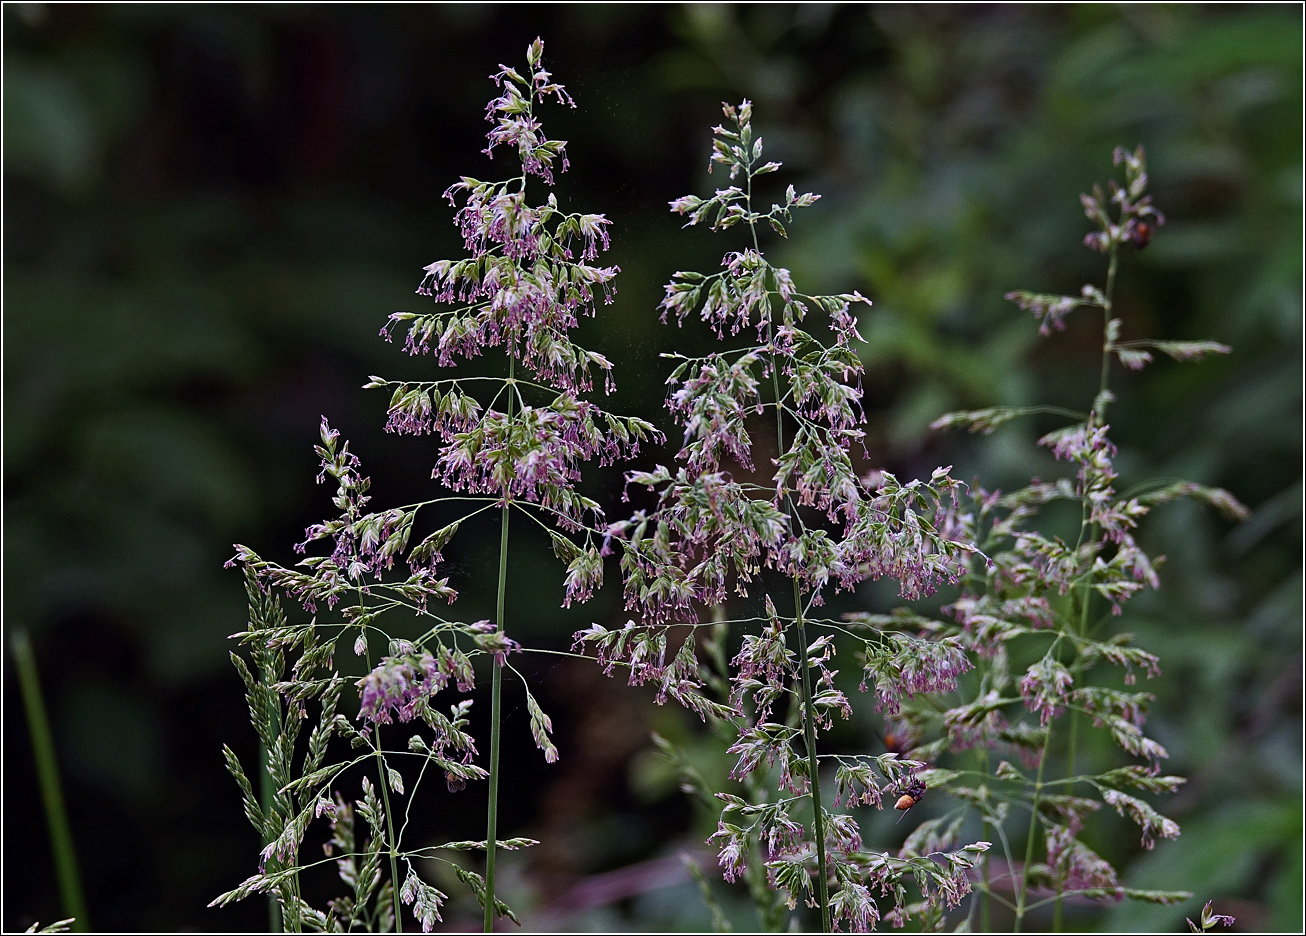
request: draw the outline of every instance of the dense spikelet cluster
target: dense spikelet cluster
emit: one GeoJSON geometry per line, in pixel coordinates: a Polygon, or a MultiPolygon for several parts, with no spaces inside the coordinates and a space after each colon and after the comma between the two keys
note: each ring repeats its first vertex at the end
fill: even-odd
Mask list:
{"type": "MultiPolygon", "coordinates": [[[[261,842],[256,873],[212,903],[220,906],[258,893],[274,896],[288,930],[350,931],[401,928],[403,905],[427,933],[440,924],[448,895],[421,879],[414,859],[444,861],[483,909],[486,932],[511,911],[495,893],[495,852],[539,843],[497,836],[501,685],[512,654],[526,651],[505,626],[510,517],[523,515],[545,531],[564,569],[565,606],[586,601],[603,585],[605,560],[619,561],[628,623],[576,631],[572,650],[688,708],[722,738],[733,787],[711,790],[668,741],[654,736],[689,788],[718,809],[713,844],[723,879],[748,885],[765,925],[778,931],[800,902],[818,911],[823,930],[870,931],[883,922],[936,929],[968,898],[1007,905],[1020,927],[1035,886],[1064,897],[1178,902],[1191,894],[1126,888],[1113,865],[1081,840],[1094,817],[1112,812],[1137,824],[1145,849],[1180,832],[1141,795],[1173,793],[1185,780],[1159,771],[1169,752],[1144,732],[1150,693],[1133,690],[1137,676],[1159,677],[1161,662],[1113,624],[1139,592],[1160,587],[1159,564],[1135,537],[1156,505],[1191,497],[1239,520],[1247,511],[1226,491],[1174,480],[1121,487],[1108,418],[1110,362],[1139,371],[1161,353],[1183,362],[1231,350],[1215,341],[1122,341],[1113,295],[1121,252],[1144,249],[1166,220],[1152,205],[1143,149],[1114,151],[1125,179],[1080,197],[1093,228],[1083,244],[1107,257],[1106,281],[1071,294],[1007,293],[1049,335],[1080,309],[1102,311],[1102,383],[1089,409],[1039,439],[1065,475],[1005,493],[957,483],[947,467],[908,482],[867,464],[858,311],[872,305],[862,294],[808,295],[762,251],[760,232],[786,236],[795,211],[819,200],[788,185],[782,201],[758,211],[754,183],[782,167],[763,158],[749,103],[724,105],[708,166],[727,170],[729,185],[669,202],[688,225],[747,234],[712,273],[675,272],[659,306],[662,322],[701,319],[723,348],[699,358],[673,354],[665,409],[683,436],[673,462],[626,473],[626,496],[643,504],[615,522],[579,490],[584,465],[621,463],[664,435],[647,421],[611,414],[586,398],[599,375],[610,393],[614,363],[571,340],[580,320],[611,300],[618,267],[601,265],[611,226],[605,215],[564,211],[554,193],[537,203],[527,193],[568,168],[567,143],[546,136],[535,106],[576,104],[543,66],[543,42],[528,46],[524,71],[500,65],[487,111],[487,157],[511,155],[521,171],[500,182],[463,177],[445,190],[467,256],[428,263],[416,292],[436,308],[392,313],[380,334],[437,373],[492,352],[503,355],[504,375],[398,380],[372,377],[365,387],[390,390],[386,431],[432,438],[439,497],[377,511],[358,457],[323,416],[317,483],[334,482],[334,517],[308,526],[291,569],[236,545],[249,599],[249,624],[233,657],[263,751],[258,793],[233,751],[223,752],[261,842]],[[458,620],[435,611],[459,596],[441,571],[450,542],[480,514],[499,519],[498,597],[494,620],[458,620]],[[486,838],[405,849],[403,824],[425,778],[442,774],[449,793],[487,780],[486,838]],[[893,579],[907,601],[952,589],[937,618],[911,609],[820,617],[826,597],[877,579],[893,579]],[[906,816],[926,795],[960,804],[949,815],[921,820],[893,853],[870,843],[854,809],[894,807],[906,816]],[[299,879],[309,825],[324,819],[330,831],[322,852],[348,890],[319,910],[303,899],[299,879]],[[864,697],[885,724],[883,754],[821,749],[864,697]],[[1076,739],[1103,730],[1129,762],[1097,773],[1074,774],[1076,739]],[[491,723],[486,766],[470,723],[478,665],[490,672],[491,723]],[[988,841],[968,841],[969,817],[1001,843],[1004,873],[991,874],[988,841]],[[1076,533],[1044,522],[1049,504],[1078,509],[1076,533]],[[447,851],[484,851],[485,876],[440,856],[447,851]],[[861,697],[839,678],[840,653],[859,664],[861,697]],[[1067,776],[1047,775],[1054,738],[1069,749],[1067,776]],[[1006,832],[1016,814],[1028,826],[1023,855],[1006,832]],[[362,664],[345,678],[335,660],[346,646],[362,664]],[[287,619],[283,594],[309,616],[287,619]]],[[[985,432],[1050,407],[990,408],[943,415],[934,425],[985,432]]],[[[559,759],[551,719],[522,680],[532,739],[549,764],[559,759]]],[[[1232,923],[1206,905],[1194,932],[1232,923]]]]}
{"type": "MultiPolygon", "coordinates": [[[[1066,316],[1082,308],[1102,313],[1102,383],[1089,411],[1037,441],[1070,468],[1070,477],[1039,481],[1005,494],[975,485],[944,528],[967,542],[984,543],[990,561],[966,577],[959,597],[943,608],[952,620],[933,620],[905,610],[889,616],[857,615],[854,624],[909,627],[938,646],[948,643],[978,663],[978,693],[943,710],[919,705],[893,706],[891,728],[906,743],[907,756],[931,762],[978,747],[999,764],[983,785],[945,787],[997,830],[1009,821],[1008,803],[1024,804],[1033,817],[1024,854],[1007,852],[1008,868],[1024,867],[1017,880],[999,886],[1015,889],[1017,921],[1026,915],[1031,887],[1050,886],[1059,900],[1066,895],[1173,902],[1187,894],[1125,889],[1112,866],[1079,839],[1087,820],[1105,804],[1140,826],[1142,846],[1179,835],[1179,826],[1119,787],[1131,786],[1150,793],[1172,792],[1184,779],[1158,775],[1167,750],[1143,731],[1150,694],[1104,686],[1114,678],[1132,687],[1140,670],[1150,679],[1160,675],[1159,660],[1109,624],[1141,590],[1160,587],[1159,558],[1149,557],[1134,537],[1138,526],[1156,505],[1187,496],[1213,505],[1235,521],[1247,513],[1228,492],[1183,481],[1134,485],[1130,497],[1117,493],[1116,446],[1111,442],[1107,411],[1114,398],[1106,383],[1112,358],[1134,371],[1152,361],[1152,350],[1185,362],[1230,349],[1213,341],[1119,341],[1122,328],[1113,306],[1116,271],[1124,248],[1143,249],[1166,219],[1152,207],[1142,147],[1135,151],[1115,150],[1114,162],[1125,167],[1125,181],[1080,197],[1085,213],[1096,228],[1083,242],[1109,258],[1105,285],[1084,285],[1076,297],[1013,291],[1006,297],[1038,318],[1040,334],[1064,328],[1066,316]],[[1143,762],[1101,773],[1058,777],[1055,795],[1047,790],[1045,769],[1056,738],[1069,746],[1069,764],[1074,764],[1076,738],[1089,728],[1104,729],[1122,752],[1143,762]],[[1081,524],[1072,542],[1040,526],[1043,509],[1057,501],[1077,506],[1081,524]],[[1011,661],[1034,658],[1021,672],[1011,661]]],[[[996,408],[947,414],[934,427],[964,426],[983,433],[1037,410],[996,408]]]]}
{"type": "MultiPolygon", "coordinates": [[[[597,265],[599,253],[609,247],[608,221],[603,215],[565,212],[553,194],[536,206],[526,196],[530,176],[552,186],[555,172],[567,169],[566,143],[546,138],[533,109],[548,98],[575,105],[541,65],[543,46],[539,39],[528,48],[525,74],[505,65],[492,77],[501,93],[487,106],[489,156],[508,149],[520,163],[520,175],[495,183],[464,177],[446,190],[468,257],[429,263],[416,293],[448,308],[423,313],[395,312],[381,331],[388,341],[396,327],[406,327],[404,349],[447,368],[496,348],[504,353],[506,376],[394,381],[373,376],[366,387],[392,389],[385,429],[396,433],[435,436],[440,442],[431,473],[449,495],[380,512],[369,507],[369,481],[338,431],[322,418],[319,483],[334,479],[336,517],[310,526],[296,550],[305,555],[316,541],[330,541],[330,555],[308,555],[292,570],[267,561],[240,545],[231,564],[242,564],[250,577],[251,602],[282,590],[315,616],[308,624],[254,627],[238,637],[255,647],[301,652],[293,681],[278,686],[300,709],[327,691],[338,695],[344,682],[332,665],[334,648],[343,641],[367,661],[368,673],[354,682],[360,698],[356,722],[328,710],[314,735],[322,744],[313,768],[282,781],[308,799],[296,813],[288,803],[282,825],[261,823],[266,845],[259,874],[220,902],[271,889],[294,919],[351,928],[369,900],[381,901],[393,921],[400,902],[411,905],[425,932],[438,922],[445,895],[419,880],[411,866],[400,885],[397,857],[405,855],[392,824],[380,821],[394,796],[413,796],[396,764],[416,763],[418,783],[429,767],[443,773],[450,792],[487,777],[491,787],[487,841],[448,845],[487,851],[486,876],[457,869],[491,918],[512,913],[494,895],[493,854],[502,846],[495,834],[498,723],[493,721],[489,769],[474,763],[479,749],[469,730],[471,699],[457,701],[443,714],[437,696],[473,690],[477,657],[492,661],[494,712],[508,655],[522,649],[503,626],[507,563],[501,560],[497,619],[463,622],[433,613],[430,598],[453,602],[458,594],[438,572],[445,550],[469,518],[493,509],[501,515],[501,555],[506,556],[509,512],[528,512],[550,532],[556,553],[566,564],[566,602],[586,600],[602,582],[603,566],[596,537],[604,530],[601,507],[576,489],[586,462],[611,463],[634,455],[642,442],[661,435],[646,421],[610,414],[584,398],[598,369],[610,391],[612,364],[602,355],[578,346],[569,336],[600,298],[610,302],[617,267],[597,265]],[[380,881],[379,854],[389,854],[390,878],[323,913],[304,906],[290,882],[298,867],[297,853],[307,822],[326,812],[339,833],[356,811],[370,822],[373,885],[380,881]],[[332,790],[354,757],[334,767],[322,761],[326,741],[334,732],[373,754],[380,784],[364,779],[365,798],[350,808],[332,790]],[[412,637],[393,636],[381,616],[403,609],[423,623],[412,637]],[[395,752],[382,743],[381,726],[404,726],[406,748],[395,752]],[[340,624],[318,622],[318,610],[336,610],[340,624]],[[407,575],[394,575],[397,558],[406,561],[407,575]],[[424,521],[430,533],[414,538],[424,521]]],[[[526,689],[532,736],[548,762],[558,759],[550,718],[526,689]]],[[[266,744],[285,744],[268,717],[266,744]]]]}
{"type": "MultiPolygon", "coordinates": [[[[897,881],[905,869],[885,859],[869,874],[856,820],[821,803],[817,737],[853,709],[836,680],[834,629],[810,641],[806,628],[835,626],[811,614],[829,590],[850,590],[867,579],[896,578],[906,598],[930,594],[940,583],[957,581],[969,548],[939,533],[956,504],[957,485],[942,468],[927,481],[900,482],[887,472],[858,473],[854,460],[864,453],[856,307],[871,305],[859,292],[819,297],[800,291],[789,271],[771,264],[758,245],[757,228],[765,226],[784,236],[794,210],[816,203],[818,196],[788,187],[783,202],[762,213],[754,209],[754,181],[781,166],[761,160],[762,142],[753,136],[751,103],[724,106],[726,124],[716,127],[711,162],[742,183],[671,202],[672,211],[718,231],[746,225],[753,244],[726,254],[717,273],[677,272],[660,306],[663,321],[698,315],[723,342],[751,332],[756,341],[699,358],[670,355],[678,362],[668,379],[667,408],[684,432],[676,466],[629,473],[628,483],[651,491],[657,505],[610,525],[605,550],[620,553],[628,609],[640,616],[621,630],[592,627],[577,634],[577,647],[591,647],[608,669],[624,663],[631,682],[661,681],[663,692],[702,716],[730,727],[731,778],[746,785],[772,770],[784,798],[764,805],[719,792],[724,808],[713,842],[727,880],[749,873],[749,854],[758,848],[767,882],[793,909],[801,898],[819,908],[824,924],[869,928],[881,915],[867,884],[893,895],[895,912],[906,918],[897,881]],[[730,622],[745,629],[729,670],[724,700],[706,698],[707,672],[695,662],[696,635],[707,610],[750,595],[763,598],[764,618],[730,622]],[[668,632],[688,624],[675,659],[675,679],[666,680],[668,632]],[[813,809],[810,826],[796,818],[803,808],[813,809]]],[[[970,664],[954,645],[865,641],[877,649],[880,704],[902,693],[950,691],[970,664]]],[[[888,758],[859,759],[838,768],[856,770],[861,799],[878,805],[921,765],[888,758]]],[[[946,876],[940,895],[965,888],[965,877],[946,876]]]]}

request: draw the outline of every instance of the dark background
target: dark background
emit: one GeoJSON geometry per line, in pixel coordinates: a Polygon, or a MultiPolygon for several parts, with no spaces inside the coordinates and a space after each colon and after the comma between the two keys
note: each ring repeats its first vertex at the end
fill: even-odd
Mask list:
{"type": "MultiPolygon", "coordinates": [[[[1134,886],[1194,890],[1195,900],[1176,909],[1119,904],[1075,918],[1087,928],[1176,929],[1209,898],[1247,929],[1298,930],[1302,905],[1301,589],[1302,53],[1300,7],[1124,6],[156,6],[4,5],[4,626],[32,631],[94,927],[113,930],[256,929],[267,923],[260,900],[214,911],[206,903],[253,872],[258,846],[219,756],[224,741],[251,763],[255,744],[226,640],[245,620],[240,574],[222,568],[236,540],[287,564],[305,526],[331,512],[312,450],[323,413],[351,440],[381,506],[421,496],[432,462],[429,441],[383,435],[385,396],[359,389],[369,374],[417,378],[433,368],[376,337],[390,311],[416,308],[421,266],[461,250],[442,191],[462,174],[496,178],[507,166],[481,155],[489,74],[543,36],[546,62],[579,106],[541,110],[547,134],[569,140],[572,168],[556,186],[563,206],[611,217],[618,300],[582,329],[582,341],[619,362],[612,409],[660,421],[664,349],[694,353],[706,331],[658,325],[654,309],[674,269],[713,269],[734,240],[680,229],[665,202],[721,181],[703,172],[721,101],[751,98],[769,157],[786,163],[774,182],[824,194],[773,252],[812,293],[859,289],[876,303],[863,322],[872,458],[905,479],[953,463],[956,475],[1004,488],[1059,471],[1032,442],[1052,424],[1020,423],[990,437],[930,433],[928,421],[954,407],[1049,402],[1085,409],[1096,388],[1100,333],[1088,318],[1048,341],[1002,294],[1014,287],[1062,293],[1101,279],[1102,258],[1077,245],[1087,227],[1075,196],[1110,175],[1113,146],[1147,145],[1155,199],[1171,221],[1144,254],[1128,257],[1118,288],[1127,337],[1214,339],[1235,347],[1226,359],[1112,375],[1122,483],[1170,475],[1228,488],[1255,511],[1239,528],[1187,503],[1160,509],[1146,526],[1144,546],[1166,556],[1161,594],[1137,600],[1122,623],[1164,661],[1151,727],[1190,784],[1159,806],[1183,825],[1183,837],[1143,853],[1128,826],[1105,850],[1134,886]]],[[[705,928],[709,916],[676,859],[712,830],[650,750],[650,728],[678,741],[710,776],[729,768],[693,719],[578,663],[546,663],[531,676],[558,727],[562,762],[547,769],[529,743],[519,698],[509,701],[505,829],[545,843],[508,863],[503,889],[534,928],[705,928]]],[[[62,917],[15,678],[7,655],[4,673],[4,929],[62,917]]],[[[529,646],[565,647],[575,629],[623,620],[616,588],[563,613],[559,567],[527,540],[513,546],[516,635],[529,646]]],[[[468,608],[492,607],[493,531],[459,540],[450,570],[468,608]]],[[[475,837],[484,802],[474,791],[431,802],[431,835],[475,837]]],[[[595,473],[591,490],[614,515],[621,510],[619,470],[595,473]]],[[[894,601],[892,588],[870,587],[848,606],[883,609],[894,601]]],[[[735,892],[720,891],[728,911],[750,926],[735,892]]],[[[476,919],[464,901],[445,917],[454,926],[476,919]]]]}

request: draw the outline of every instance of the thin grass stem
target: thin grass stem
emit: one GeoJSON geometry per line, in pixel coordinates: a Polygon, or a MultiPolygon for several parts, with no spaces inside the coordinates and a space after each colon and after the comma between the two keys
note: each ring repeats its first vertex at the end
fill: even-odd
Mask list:
{"type": "Polygon", "coordinates": [[[74,919],[72,930],[79,932],[90,931],[74,845],[70,831],[50,726],[40,686],[36,661],[30,638],[25,629],[19,628],[12,631],[11,648],[19,678],[50,840],[64,913],[74,919]]]}
{"type": "Polygon", "coordinates": [[[1036,836],[1043,783],[1044,769],[1050,744],[1051,730],[1049,725],[1040,756],[1038,769],[1031,806],[1030,825],[1027,837],[1024,865],[1022,870],[1013,931],[1020,932],[1026,909],[1029,869],[1033,861],[1034,847],[1036,836]]]}
{"type": "MultiPolygon", "coordinates": [[[[823,934],[833,931],[829,899],[824,827],[819,778],[819,763],[815,738],[816,711],[813,703],[808,648],[800,583],[793,579],[794,621],[800,648],[804,743],[807,755],[817,866],[817,891],[823,934]]],[[[784,409],[778,369],[773,363],[771,367],[772,385],[776,411],[776,449],[779,456],[785,452],[783,419],[784,409]]],[[[751,185],[753,172],[750,164],[746,172],[746,202],[751,212],[751,185]]],[[[786,495],[786,506],[791,524],[797,525],[798,519],[791,499],[786,495]]],[[[755,221],[750,220],[749,225],[755,251],[761,254],[755,221]]],[[[773,325],[768,323],[768,345],[774,341],[773,325]]]]}
{"type": "MultiPolygon", "coordinates": [[[[270,812],[277,790],[270,771],[270,751],[265,741],[261,738],[259,744],[260,788],[260,803],[265,812],[270,812]]],[[[269,932],[278,933],[284,932],[281,905],[275,892],[269,892],[266,896],[268,910],[269,932]]],[[[280,711],[274,711],[272,729],[278,734],[280,730],[280,711]]]]}
{"type": "MultiPolygon", "coordinates": [[[[495,911],[495,884],[497,841],[497,811],[500,768],[502,668],[497,659],[492,659],[491,707],[491,735],[488,786],[485,880],[485,899],[483,929],[487,933],[493,931],[495,911]]],[[[496,607],[496,625],[500,633],[507,631],[505,623],[508,545],[511,499],[505,494],[501,517],[501,529],[496,607]]],[[[512,386],[515,376],[515,354],[510,352],[508,385],[512,386]]],[[[509,423],[513,416],[514,395],[509,392],[506,413],[509,423]]]]}

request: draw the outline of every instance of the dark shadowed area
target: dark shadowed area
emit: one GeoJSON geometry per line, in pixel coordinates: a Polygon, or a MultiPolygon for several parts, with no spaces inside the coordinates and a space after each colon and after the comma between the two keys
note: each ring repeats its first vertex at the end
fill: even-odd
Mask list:
{"type": "MultiPolygon", "coordinates": [[[[1142,534],[1147,550],[1166,556],[1160,591],[1136,600],[1122,624],[1163,661],[1149,724],[1189,783],[1165,804],[1184,834],[1144,852],[1131,828],[1096,845],[1131,886],[1194,891],[1187,905],[1081,904],[1066,909],[1078,929],[1178,931],[1210,899],[1243,930],[1300,931],[1302,903],[1302,13],[1299,6],[461,5],[361,6],[4,4],[3,628],[32,634],[93,927],[106,931],[263,930],[268,918],[259,898],[217,911],[206,904],[254,872],[260,848],[220,755],[224,742],[251,764],[256,744],[227,644],[247,616],[240,573],[222,568],[237,541],[288,565],[305,527],[332,512],[313,449],[323,414],[352,444],[379,504],[415,501],[431,483],[431,441],[384,434],[386,394],[360,389],[371,374],[422,378],[438,368],[377,336],[390,312],[422,308],[422,266],[462,251],[444,190],[461,176],[502,171],[482,153],[491,73],[543,37],[546,64],[579,105],[539,111],[549,135],[569,141],[570,168],[555,189],[564,207],[610,217],[617,300],[581,326],[580,341],[618,362],[610,409],[661,423],[665,351],[702,354],[713,336],[699,323],[660,325],[655,309],[674,270],[715,269],[731,238],[681,228],[666,202],[725,182],[704,172],[721,102],[751,98],[777,184],[823,195],[769,250],[814,292],[860,291],[876,303],[862,319],[871,460],[906,480],[952,464],[954,476],[1004,488],[1061,470],[1034,441],[1052,425],[1016,422],[987,437],[930,431],[929,422],[947,410],[1042,402],[1082,408],[1096,390],[1100,332],[1086,325],[1040,339],[1035,319],[1002,298],[1012,288],[1068,293],[1100,276],[1101,257],[1078,245],[1088,228],[1076,196],[1112,174],[1113,147],[1146,145],[1154,197],[1170,223],[1122,269],[1119,293],[1126,337],[1212,339],[1235,349],[1220,359],[1115,374],[1112,419],[1122,482],[1170,475],[1228,489],[1254,511],[1239,527],[1188,503],[1159,509],[1142,534]]],[[[691,853],[711,871],[713,816],[683,793],[649,733],[669,738],[706,777],[723,778],[732,763],[691,715],[576,659],[542,656],[521,662],[554,720],[561,761],[548,766],[531,744],[522,698],[508,695],[500,832],[543,842],[504,857],[500,889],[530,930],[706,930],[712,919],[678,855],[691,853]]],[[[54,922],[62,913],[19,687],[7,652],[4,673],[3,929],[54,922]]],[[[567,650],[577,629],[624,622],[616,571],[591,603],[564,610],[561,570],[543,537],[515,542],[508,619],[527,646],[567,650]]],[[[493,616],[497,533],[491,524],[445,556],[469,618],[493,616]]],[[[483,837],[484,791],[473,788],[413,805],[417,833],[450,839],[483,837]]],[[[614,517],[626,509],[620,468],[594,473],[588,492],[614,517]]],[[[884,611],[898,600],[887,583],[840,599],[848,609],[884,611]]],[[[745,893],[712,884],[738,930],[757,925],[745,893]]],[[[480,912],[454,882],[446,925],[476,928],[480,912]]],[[[849,749],[883,750],[870,717],[841,728],[849,749]]]]}

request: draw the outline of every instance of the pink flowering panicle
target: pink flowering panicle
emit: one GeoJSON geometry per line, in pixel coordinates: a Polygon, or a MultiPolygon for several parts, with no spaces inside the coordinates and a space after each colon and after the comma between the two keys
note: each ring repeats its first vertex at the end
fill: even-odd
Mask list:
{"type": "MultiPolygon", "coordinates": [[[[896,579],[904,596],[915,599],[959,578],[971,549],[939,532],[957,504],[958,484],[941,468],[927,480],[903,481],[858,464],[865,456],[857,309],[871,306],[862,294],[808,295],[761,251],[759,234],[768,230],[784,237],[795,210],[813,205],[819,196],[787,186],[782,201],[758,211],[754,192],[781,164],[763,160],[749,102],[724,106],[725,123],[715,128],[709,170],[723,166],[732,182],[707,197],[689,195],[671,202],[672,212],[719,232],[746,226],[743,248],[728,251],[716,273],[676,272],[660,305],[663,321],[699,317],[729,349],[694,358],[674,354],[666,406],[684,434],[675,464],[627,474],[630,494],[652,505],[610,525],[605,549],[620,556],[628,610],[638,618],[619,630],[596,625],[576,635],[577,647],[591,648],[609,669],[623,663],[633,684],[648,682],[730,734],[731,778],[750,791],[750,799],[716,792],[724,806],[713,842],[727,880],[742,876],[792,909],[803,899],[818,909],[824,924],[867,928],[881,917],[869,881],[901,903],[887,883],[912,872],[888,856],[870,878],[862,865],[867,859],[856,820],[821,801],[823,773],[854,776],[860,802],[875,803],[925,764],[883,756],[834,759],[817,751],[818,737],[853,712],[835,663],[844,628],[813,613],[831,591],[850,591],[868,579],[896,579]],[[716,676],[696,658],[706,614],[750,597],[761,600],[762,615],[710,625],[741,630],[739,650],[716,676]],[[773,770],[781,797],[767,796],[763,779],[773,770]]],[[[892,645],[872,639],[898,673],[890,693],[950,691],[970,664],[958,646],[892,645]]]]}
{"type": "MultiPolygon", "coordinates": [[[[436,379],[370,379],[365,387],[391,390],[385,429],[398,434],[434,437],[432,475],[444,492],[420,503],[382,510],[373,508],[358,458],[323,417],[319,483],[334,480],[336,517],[308,526],[297,567],[286,569],[239,545],[234,560],[246,569],[252,609],[278,623],[254,626],[238,637],[253,649],[260,676],[237,662],[259,700],[256,722],[280,760],[269,768],[281,793],[273,811],[248,810],[268,842],[260,874],[218,901],[274,891],[300,927],[351,929],[352,913],[373,901],[392,924],[405,903],[428,932],[439,920],[444,894],[419,879],[385,816],[395,810],[390,797],[414,796],[404,778],[443,774],[450,792],[484,779],[490,788],[486,840],[456,847],[486,851],[485,876],[458,869],[485,911],[485,926],[511,912],[495,895],[495,851],[531,843],[497,838],[498,741],[501,683],[511,655],[523,649],[505,627],[509,516],[523,514],[545,527],[565,568],[565,604],[587,600],[603,582],[601,543],[610,533],[599,504],[577,490],[586,463],[611,464],[634,456],[642,443],[662,436],[646,421],[612,414],[585,398],[598,374],[611,391],[613,363],[571,340],[581,318],[612,299],[617,266],[598,262],[611,243],[606,216],[564,211],[554,193],[535,201],[530,188],[549,185],[568,165],[565,142],[547,137],[535,109],[548,100],[576,106],[542,64],[543,42],[528,47],[524,72],[504,65],[491,77],[499,93],[487,106],[487,156],[520,167],[504,181],[484,181],[465,176],[445,190],[467,253],[464,258],[427,264],[416,293],[436,306],[433,311],[393,313],[381,333],[387,340],[404,328],[404,350],[437,372],[493,351],[503,355],[502,377],[431,374],[436,379]],[[334,768],[324,759],[328,740],[338,735],[371,750],[379,778],[352,810],[369,822],[371,855],[389,854],[389,878],[381,891],[378,866],[356,875],[354,896],[322,913],[305,906],[293,886],[297,849],[309,819],[336,808],[333,787],[353,758],[334,768]],[[442,570],[445,550],[474,517],[488,512],[497,517],[500,535],[498,602],[494,619],[469,622],[438,614],[436,606],[458,598],[442,570]],[[478,765],[478,745],[469,731],[471,698],[441,705],[440,698],[474,691],[477,659],[489,662],[492,717],[488,764],[478,765]],[[322,706],[302,774],[291,775],[292,729],[314,701],[322,706]],[[276,592],[285,592],[314,617],[306,624],[290,625],[267,604],[276,592]],[[362,678],[345,679],[334,666],[336,646],[343,641],[366,667],[362,678]],[[336,702],[347,685],[359,694],[356,719],[336,712],[336,702]],[[300,653],[289,683],[273,675],[292,651],[300,653]],[[297,712],[287,719],[265,713],[278,705],[278,692],[297,712]],[[391,750],[382,739],[403,734],[403,750],[391,750]],[[316,616],[329,611],[340,620],[327,624],[316,616]],[[410,865],[401,884],[399,857],[410,865]],[[309,554],[322,541],[330,552],[309,554]]],[[[558,760],[551,720],[528,689],[523,688],[532,737],[548,763],[558,760]]]]}
{"type": "MultiPolygon", "coordinates": [[[[1151,362],[1156,351],[1183,362],[1231,350],[1211,341],[1120,340],[1123,324],[1116,314],[1114,291],[1120,259],[1145,248],[1165,219],[1150,202],[1144,149],[1114,151],[1126,179],[1080,197],[1085,213],[1095,227],[1083,243],[1108,257],[1104,284],[1083,286],[1075,297],[1012,291],[1006,297],[1038,318],[1040,334],[1064,328],[1066,316],[1078,310],[1099,310],[1102,317],[1101,383],[1088,409],[1038,440],[1065,469],[1064,475],[1004,494],[975,485],[946,528],[968,542],[983,542],[990,561],[974,567],[940,621],[904,609],[891,615],[858,615],[852,624],[892,626],[977,663],[976,691],[943,708],[902,699],[911,682],[869,654],[866,670],[909,743],[904,756],[934,762],[978,747],[996,767],[983,782],[950,788],[988,826],[999,830],[1010,821],[1009,803],[1023,803],[1034,819],[1022,868],[1011,882],[985,876],[985,886],[1014,892],[1017,923],[1028,911],[1031,886],[1051,888],[1058,901],[1072,894],[1097,900],[1129,898],[1164,903],[1187,898],[1185,893],[1125,888],[1111,864],[1082,841],[1080,835],[1105,804],[1140,827],[1142,848],[1179,835],[1179,827],[1125,787],[1152,794],[1173,792],[1184,780],[1159,773],[1168,751],[1143,732],[1151,694],[1132,690],[1138,675],[1160,677],[1159,660],[1113,624],[1136,594],[1161,587],[1161,557],[1150,557],[1135,538],[1140,524],[1156,506],[1184,496],[1205,502],[1237,521],[1247,512],[1229,492],[1189,482],[1131,482],[1122,495],[1107,413],[1115,398],[1108,385],[1112,361],[1136,371],[1151,362]],[[1075,764],[1075,747],[1090,730],[1104,730],[1129,763],[1122,767],[1059,779],[1054,791],[1044,785],[1050,752],[1066,745],[1070,764],[1075,764]],[[1040,523],[1047,506],[1068,503],[1080,517],[1077,530],[1040,523]]],[[[993,407],[949,414],[934,422],[936,428],[964,426],[985,434],[1016,418],[1061,409],[993,407]]]]}

